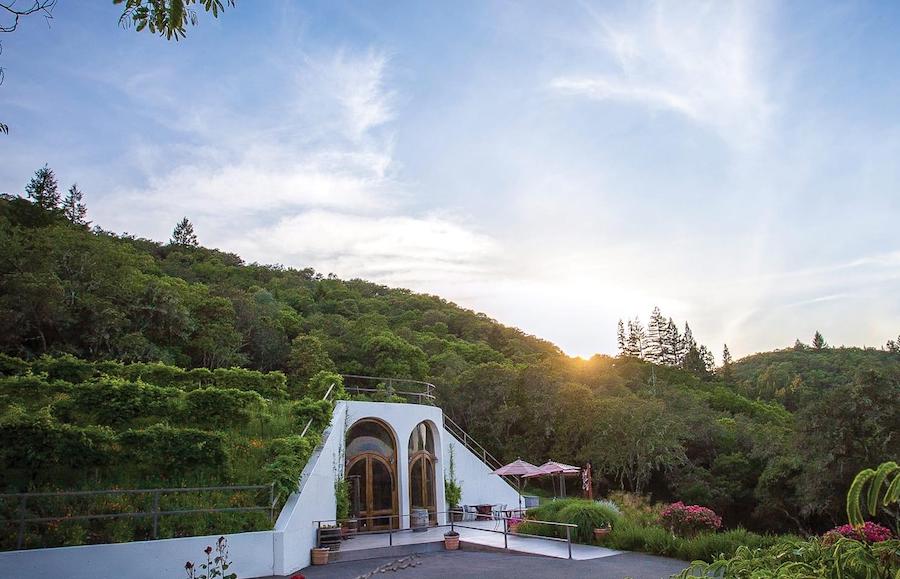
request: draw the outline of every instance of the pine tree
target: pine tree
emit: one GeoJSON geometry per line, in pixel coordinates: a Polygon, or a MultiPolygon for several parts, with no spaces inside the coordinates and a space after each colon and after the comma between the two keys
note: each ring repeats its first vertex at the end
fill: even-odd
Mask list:
{"type": "Polygon", "coordinates": [[[723,380],[727,383],[730,383],[731,379],[732,362],[732,358],[727,344],[724,344],[723,351],[722,360],[723,360],[721,372],[723,380]]]}
{"type": "Polygon", "coordinates": [[[37,170],[25,189],[26,195],[39,207],[46,210],[58,209],[60,204],[60,195],[58,191],[58,184],[54,173],[46,164],[41,169],[37,170]]]}
{"type": "Polygon", "coordinates": [[[196,247],[199,245],[197,237],[194,232],[193,226],[186,216],[184,217],[174,228],[170,244],[188,247],[196,247]]]}
{"type": "Polygon", "coordinates": [[[70,188],[62,204],[63,213],[68,220],[75,224],[84,226],[88,225],[86,218],[87,211],[86,206],[83,202],[83,193],[77,188],[77,184],[73,184],[70,188]]]}
{"type": "Polygon", "coordinates": [[[824,338],[821,333],[817,330],[815,333],[812,344],[816,350],[822,350],[828,346],[824,338]]]}
{"type": "Polygon", "coordinates": [[[686,367],[686,363],[688,358],[688,354],[692,351],[697,351],[697,345],[693,337],[691,328],[687,322],[685,322],[685,326],[684,333],[681,340],[680,362],[679,363],[681,367],[686,367]]]}
{"type": "Polygon", "coordinates": [[[715,362],[714,357],[710,350],[704,345],[699,346],[699,356],[701,361],[702,361],[705,372],[707,375],[712,373],[715,367],[715,362]]]}
{"type": "Polygon", "coordinates": [[[643,327],[637,317],[633,320],[628,320],[628,331],[626,339],[626,355],[631,357],[644,358],[645,354],[646,335],[643,327]]]}
{"type": "Polygon", "coordinates": [[[666,322],[658,307],[654,307],[647,325],[647,339],[645,351],[645,358],[649,361],[656,363],[663,363],[665,332],[666,322]]]}
{"type": "Polygon", "coordinates": [[[893,353],[900,353],[900,336],[899,334],[897,340],[888,340],[885,346],[886,350],[893,353]]]}
{"type": "Polygon", "coordinates": [[[626,355],[626,338],[624,326],[623,322],[620,318],[618,322],[617,333],[617,337],[618,355],[622,356],[626,355]]]}
{"type": "Polygon", "coordinates": [[[679,363],[679,357],[681,337],[677,326],[670,316],[666,325],[664,347],[664,364],[671,366],[677,366],[679,363]]]}

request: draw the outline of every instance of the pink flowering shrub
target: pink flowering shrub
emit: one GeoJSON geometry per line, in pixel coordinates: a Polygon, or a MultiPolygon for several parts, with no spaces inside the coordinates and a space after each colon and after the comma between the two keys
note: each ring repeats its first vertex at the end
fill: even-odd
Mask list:
{"type": "Polygon", "coordinates": [[[680,501],[671,504],[664,508],[660,515],[659,523],[676,535],[683,536],[693,536],[703,531],[713,531],[721,527],[722,521],[716,513],[709,508],[697,505],[685,505],[680,501]]]}
{"type": "Polygon", "coordinates": [[[890,529],[867,520],[863,526],[858,529],[849,524],[842,525],[827,532],[824,536],[825,542],[832,542],[842,537],[873,543],[885,541],[891,539],[893,535],[890,529]]]}

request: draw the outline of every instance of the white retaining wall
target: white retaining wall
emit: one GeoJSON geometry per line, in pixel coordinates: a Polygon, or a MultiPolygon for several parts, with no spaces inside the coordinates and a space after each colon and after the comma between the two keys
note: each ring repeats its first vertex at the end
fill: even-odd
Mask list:
{"type": "MultiPolygon", "coordinates": [[[[353,423],[363,418],[378,418],[390,425],[397,442],[399,487],[398,502],[402,528],[409,528],[409,483],[408,446],[413,429],[422,421],[428,421],[435,439],[436,467],[449,477],[449,448],[453,445],[456,477],[462,487],[462,504],[518,504],[518,493],[443,428],[443,416],[440,408],[414,404],[341,401],[336,404],[331,423],[324,433],[321,447],[310,459],[301,476],[299,490],[289,498],[276,523],[275,530],[227,535],[234,570],[240,579],[290,574],[310,564],[310,550],[316,542],[316,520],[334,520],[336,507],[334,493],[335,476],[343,469],[344,434],[353,423]]],[[[184,563],[189,560],[197,562],[204,558],[203,549],[218,539],[217,535],[151,541],[0,552],[0,579],[22,579],[61,577],[68,579],[160,579],[184,577],[184,563]]],[[[435,488],[438,511],[446,510],[443,481],[437,476],[435,488]]],[[[442,515],[438,522],[445,523],[447,518],[442,515]]]]}
{"type": "MultiPolygon", "coordinates": [[[[77,579],[179,579],[185,577],[185,561],[192,561],[196,564],[207,561],[203,550],[208,546],[214,546],[219,535],[149,541],[26,550],[0,553],[0,576],[4,579],[50,579],[54,578],[77,579]]],[[[228,535],[229,549],[234,564],[229,570],[237,573],[239,578],[268,576],[273,574],[273,531],[264,531],[228,535]]]]}

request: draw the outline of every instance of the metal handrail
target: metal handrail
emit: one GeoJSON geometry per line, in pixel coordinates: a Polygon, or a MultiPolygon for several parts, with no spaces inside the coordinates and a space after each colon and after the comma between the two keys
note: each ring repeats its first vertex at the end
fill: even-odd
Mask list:
{"type": "MultiPolygon", "coordinates": [[[[386,383],[389,394],[397,394],[417,398],[420,404],[433,403],[436,399],[434,392],[437,387],[433,384],[428,382],[412,379],[380,377],[350,374],[340,374],[344,378],[373,381],[382,383],[386,383]],[[394,382],[404,384],[414,384],[424,386],[424,392],[418,391],[414,391],[394,390],[394,382]]],[[[377,392],[380,390],[374,389],[364,388],[357,386],[347,386],[345,383],[345,389],[360,392],[377,392]]]]}
{"type": "MultiPolygon", "coordinates": [[[[516,533],[516,536],[545,539],[561,542],[566,541],[568,550],[568,558],[572,560],[572,548],[571,531],[578,526],[574,524],[507,517],[494,517],[486,520],[503,521],[503,530],[467,526],[455,521],[451,515],[449,523],[429,525],[430,528],[438,528],[449,527],[453,533],[456,527],[489,532],[502,533],[504,537],[504,549],[508,549],[509,521],[514,520],[531,523],[564,527],[566,531],[566,538],[552,537],[520,533],[516,533]]],[[[405,517],[411,517],[411,514],[399,514],[395,515],[378,515],[367,517],[358,517],[354,519],[329,519],[312,521],[316,526],[318,546],[319,536],[323,523],[333,524],[334,527],[339,527],[341,523],[352,521],[379,519],[401,519],[405,517]]],[[[355,535],[369,535],[388,534],[389,546],[393,546],[393,533],[414,531],[414,528],[394,529],[392,523],[387,530],[355,531],[355,535]]],[[[464,515],[464,511],[460,510],[434,512],[434,514],[464,515]]],[[[429,510],[429,515],[433,513],[429,510]]]]}
{"type": "Polygon", "coordinates": [[[138,489],[120,489],[23,493],[0,493],[0,499],[10,498],[19,499],[18,516],[10,519],[0,519],[0,525],[11,524],[18,524],[17,549],[23,549],[26,523],[42,523],[56,521],[126,518],[153,517],[152,539],[158,539],[159,516],[205,513],[230,512],[253,512],[268,511],[270,521],[274,521],[276,501],[274,483],[264,485],[233,485],[214,487],[185,487],[138,489]],[[70,515],[47,517],[27,517],[27,505],[30,498],[115,495],[133,495],[136,494],[152,494],[152,510],[120,513],[106,513],[82,515],[70,515]],[[213,491],[234,491],[237,490],[269,490],[269,505],[246,507],[230,507],[175,510],[160,510],[160,496],[166,494],[213,491]]]}
{"type": "MultiPolygon", "coordinates": [[[[306,424],[303,430],[300,435],[301,438],[305,437],[305,436],[312,424],[314,418],[310,418],[306,424]]],[[[335,383],[332,383],[325,394],[322,399],[323,401],[328,400],[335,387],[335,383]]]]}
{"type": "MultiPolygon", "coordinates": [[[[467,434],[465,430],[444,413],[445,429],[449,432],[468,449],[481,458],[484,463],[490,468],[496,470],[502,467],[503,463],[488,451],[479,443],[467,434]],[[454,431],[455,428],[458,432],[454,431]]],[[[512,485],[514,481],[512,478],[506,475],[500,475],[508,484],[512,485]]]]}

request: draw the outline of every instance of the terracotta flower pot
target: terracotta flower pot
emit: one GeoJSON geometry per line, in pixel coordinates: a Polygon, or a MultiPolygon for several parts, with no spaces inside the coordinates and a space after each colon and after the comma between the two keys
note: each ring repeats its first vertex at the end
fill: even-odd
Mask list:
{"type": "Polygon", "coordinates": [[[607,527],[601,528],[595,528],[593,531],[595,539],[598,540],[602,539],[609,535],[611,531],[611,529],[607,527]]]}
{"type": "Polygon", "coordinates": [[[328,563],[329,556],[329,552],[330,552],[328,548],[312,548],[311,553],[312,565],[324,565],[328,563]]]}
{"type": "Polygon", "coordinates": [[[444,538],[445,550],[459,550],[459,533],[453,534],[445,534],[444,538]]]}

